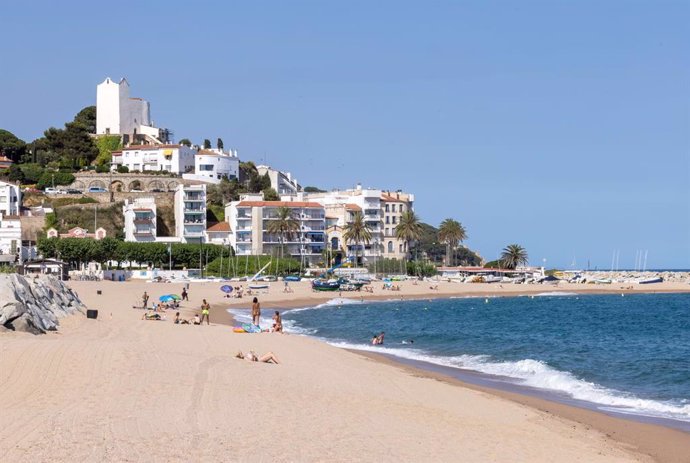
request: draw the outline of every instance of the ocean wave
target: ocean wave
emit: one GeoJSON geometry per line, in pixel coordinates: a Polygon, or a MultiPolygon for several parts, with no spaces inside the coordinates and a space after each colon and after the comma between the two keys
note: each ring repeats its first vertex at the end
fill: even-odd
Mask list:
{"type": "Polygon", "coordinates": [[[557,296],[561,297],[564,296],[578,296],[578,293],[570,292],[563,292],[555,291],[553,292],[547,292],[539,293],[532,295],[535,297],[544,297],[557,296]]]}
{"type": "Polygon", "coordinates": [[[690,422],[690,403],[686,400],[657,401],[637,397],[631,394],[604,387],[578,378],[570,373],[557,370],[543,362],[531,359],[526,359],[513,362],[493,362],[489,356],[481,355],[435,356],[418,349],[404,348],[394,348],[342,342],[329,342],[329,344],[343,348],[381,353],[408,359],[454,368],[467,369],[490,375],[510,378],[514,383],[539,389],[554,391],[565,394],[573,399],[585,401],[596,405],[603,410],[690,422]]]}

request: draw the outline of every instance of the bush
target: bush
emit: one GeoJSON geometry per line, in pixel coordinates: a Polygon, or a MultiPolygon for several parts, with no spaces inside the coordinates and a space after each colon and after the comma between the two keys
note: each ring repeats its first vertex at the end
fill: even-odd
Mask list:
{"type": "Polygon", "coordinates": [[[117,172],[120,173],[129,173],[129,169],[127,166],[123,165],[119,165],[117,168],[117,172]]]}
{"type": "Polygon", "coordinates": [[[101,165],[96,166],[95,171],[98,173],[108,173],[110,169],[108,164],[103,164],[101,165]]]}
{"type": "Polygon", "coordinates": [[[44,172],[41,176],[37,183],[36,188],[43,190],[48,187],[60,185],[69,185],[73,183],[75,179],[74,175],[70,173],[64,172],[44,172]]]}

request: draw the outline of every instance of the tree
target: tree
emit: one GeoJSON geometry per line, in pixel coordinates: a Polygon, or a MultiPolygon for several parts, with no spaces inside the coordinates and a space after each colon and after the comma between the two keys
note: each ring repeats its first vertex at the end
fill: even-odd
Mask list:
{"type": "Polygon", "coordinates": [[[399,222],[395,230],[395,234],[398,239],[405,241],[407,254],[409,255],[408,250],[411,248],[410,243],[420,239],[422,232],[420,221],[414,211],[409,210],[401,214],[399,222]]]}
{"type": "Polygon", "coordinates": [[[528,263],[528,255],[525,249],[521,246],[517,244],[510,244],[503,249],[500,259],[501,264],[504,268],[509,269],[514,269],[520,265],[524,265],[528,263]]]}
{"type": "Polygon", "coordinates": [[[203,144],[203,149],[207,149],[205,150],[211,149],[211,143],[209,139],[204,139],[203,144]]]}
{"type": "Polygon", "coordinates": [[[279,195],[278,194],[275,189],[269,187],[264,189],[263,188],[262,192],[264,196],[264,200],[267,201],[279,201],[280,199],[279,195]]]}
{"type": "Polygon", "coordinates": [[[224,149],[223,139],[219,138],[217,140],[217,149],[222,150],[224,149]]]}
{"type": "Polygon", "coordinates": [[[94,134],[96,133],[96,125],[97,121],[96,110],[96,106],[89,106],[82,109],[75,117],[73,121],[75,124],[84,129],[87,133],[94,134]]]}
{"type": "Polygon", "coordinates": [[[25,179],[25,175],[19,166],[12,164],[8,170],[8,180],[14,182],[23,183],[25,179]]]}
{"type": "Polygon", "coordinates": [[[184,138],[179,141],[180,146],[181,145],[183,145],[191,148],[192,144],[191,140],[187,139],[188,138],[184,138]]]}
{"type": "Polygon", "coordinates": [[[102,166],[109,165],[112,158],[112,152],[122,148],[120,136],[101,136],[96,140],[96,144],[98,151],[98,155],[95,161],[97,165],[102,166]]]}
{"type": "Polygon", "coordinates": [[[308,186],[304,187],[303,191],[309,193],[321,193],[326,191],[317,187],[311,186],[308,186]]]}
{"type": "Polygon", "coordinates": [[[19,162],[24,155],[26,150],[26,143],[7,130],[0,129],[0,154],[10,159],[14,162],[19,162]]]}
{"type": "Polygon", "coordinates": [[[345,225],[343,228],[344,231],[343,238],[346,242],[352,242],[356,244],[355,257],[356,264],[358,263],[357,248],[362,247],[362,248],[371,241],[371,231],[369,227],[366,223],[363,215],[361,211],[356,211],[353,215],[353,220],[345,225]]]}
{"type": "Polygon", "coordinates": [[[446,265],[450,266],[451,264],[452,251],[456,248],[459,242],[461,242],[467,238],[466,230],[461,223],[453,219],[449,218],[441,222],[439,229],[439,237],[440,241],[446,244],[446,265]]]}
{"type": "Polygon", "coordinates": [[[279,236],[281,245],[281,258],[284,258],[284,246],[285,240],[293,236],[299,229],[299,222],[294,218],[292,209],[288,207],[283,206],[276,209],[276,217],[267,224],[267,232],[279,236]]]}

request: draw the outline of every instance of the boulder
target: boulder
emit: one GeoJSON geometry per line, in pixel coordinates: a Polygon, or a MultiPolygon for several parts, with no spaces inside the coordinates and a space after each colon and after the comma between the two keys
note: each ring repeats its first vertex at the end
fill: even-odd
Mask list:
{"type": "MultiPolygon", "coordinates": [[[[0,275],[0,327],[11,330],[30,332],[36,334],[44,334],[48,331],[58,330],[59,318],[77,312],[84,313],[85,307],[76,294],[61,281],[52,276],[42,276],[34,278],[29,278],[16,274],[0,275]]],[[[6,330],[0,328],[0,333],[6,330]]]]}

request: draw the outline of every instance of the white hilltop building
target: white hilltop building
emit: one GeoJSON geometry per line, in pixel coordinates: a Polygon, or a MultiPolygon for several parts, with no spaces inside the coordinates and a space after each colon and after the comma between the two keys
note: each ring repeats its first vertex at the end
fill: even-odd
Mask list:
{"type": "Polygon", "coordinates": [[[207,183],[218,184],[224,176],[229,180],[239,178],[239,158],[236,150],[224,151],[221,149],[202,149],[194,154],[194,173],[187,173],[183,175],[183,179],[190,180],[201,181],[207,183]]]}
{"type": "Polygon", "coordinates": [[[122,135],[125,144],[132,140],[145,140],[149,142],[158,144],[168,142],[169,131],[155,127],[150,116],[150,103],[143,99],[130,97],[129,84],[124,77],[118,83],[107,77],[102,83],[97,86],[97,112],[96,135],[122,135]]]}
{"type": "Polygon", "coordinates": [[[257,165],[256,168],[259,175],[263,175],[268,174],[271,182],[271,187],[280,195],[292,195],[302,190],[296,178],[293,178],[290,172],[285,172],[278,170],[266,165],[257,165]]]}

